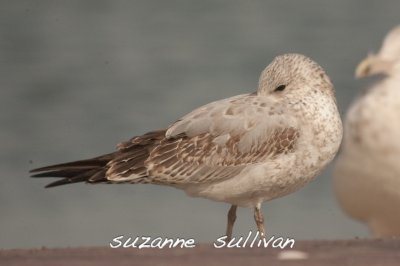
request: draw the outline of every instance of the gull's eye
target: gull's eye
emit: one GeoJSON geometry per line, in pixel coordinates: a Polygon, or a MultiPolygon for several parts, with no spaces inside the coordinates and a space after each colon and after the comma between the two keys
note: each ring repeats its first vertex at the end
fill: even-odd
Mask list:
{"type": "Polygon", "coordinates": [[[286,85],[278,85],[280,86],[276,87],[274,91],[283,91],[286,87],[286,85]]]}

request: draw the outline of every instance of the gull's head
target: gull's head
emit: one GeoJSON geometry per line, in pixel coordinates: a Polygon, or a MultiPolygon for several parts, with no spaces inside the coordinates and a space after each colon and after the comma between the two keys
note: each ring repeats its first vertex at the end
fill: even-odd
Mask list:
{"type": "Polygon", "coordinates": [[[397,26],[388,33],[383,42],[382,46],[380,50],[377,54],[370,54],[363,60],[359,64],[356,69],[355,73],[355,77],[358,78],[380,74],[390,76],[397,73],[400,73],[400,26],[397,26]]]}
{"type": "Polygon", "coordinates": [[[275,95],[279,96],[295,94],[301,94],[300,91],[307,93],[311,90],[320,90],[333,95],[333,86],[329,78],[321,67],[311,59],[301,54],[285,54],[275,57],[272,61],[261,74],[258,87],[258,94],[265,95],[275,95]]]}

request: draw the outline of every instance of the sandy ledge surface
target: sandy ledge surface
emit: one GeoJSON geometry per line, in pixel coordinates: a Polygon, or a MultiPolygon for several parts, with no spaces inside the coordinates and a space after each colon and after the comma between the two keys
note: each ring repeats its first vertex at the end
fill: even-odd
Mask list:
{"type": "Polygon", "coordinates": [[[20,249],[0,250],[0,265],[29,265],[33,266],[40,265],[80,265],[84,266],[89,265],[110,265],[114,266],[123,265],[246,265],[305,265],[309,266],[318,265],[369,265],[400,266],[400,240],[359,239],[361,240],[340,240],[330,241],[326,240],[310,241],[297,241],[293,249],[287,249],[283,250],[270,248],[229,248],[216,249],[210,244],[200,244],[191,249],[168,248],[164,249],[148,249],[122,248],[114,249],[107,247],[58,248],[20,249]]]}

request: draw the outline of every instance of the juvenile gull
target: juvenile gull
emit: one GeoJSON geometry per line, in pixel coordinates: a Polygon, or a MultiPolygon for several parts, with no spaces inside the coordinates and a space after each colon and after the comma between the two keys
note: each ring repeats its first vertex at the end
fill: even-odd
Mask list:
{"type": "Polygon", "coordinates": [[[213,102],[194,110],[165,129],[153,131],[119,144],[118,151],[91,159],[50,166],[32,170],[31,172],[40,172],[33,177],[63,177],[61,179],[46,186],[50,187],[77,182],[98,183],[146,183],[170,186],[184,190],[190,196],[207,198],[212,200],[226,202],[232,205],[228,213],[227,239],[231,238],[237,206],[254,208],[254,217],[261,237],[265,238],[264,220],[261,208],[262,202],[286,195],[297,190],[315,177],[335,156],[342,138],[342,126],[335,99],[333,86],[329,78],[318,64],[307,57],[299,54],[285,54],[275,58],[261,74],[257,91],[250,94],[244,94],[213,102]]]}
{"type": "Polygon", "coordinates": [[[395,236],[400,237],[400,26],[397,26],[386,36],[381,49],[378,54],[371,54],[358,65],[355,76],[359,78],[377,74],[385,75],[383,79],[376,83],[361,97],[354,102],[348,112],[345,123],[345,134],[342,151],[339,157],[335,168],[334,179],[335,192],[340,205],[347,214],[356,219],[367,223],[374,236],[379,237],[390,237],[395,236]]]}

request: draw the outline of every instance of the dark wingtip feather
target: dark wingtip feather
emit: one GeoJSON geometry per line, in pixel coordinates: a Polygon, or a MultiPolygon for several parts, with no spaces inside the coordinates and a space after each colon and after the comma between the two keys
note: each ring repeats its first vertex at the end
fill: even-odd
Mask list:
{"type": "Polygon", "coordinates": [[[69,184],[81,182],[90,182],[88,183],[104,182],[105,178],[106,166],[108,162],[113,158],[113,154],[107,154],[92,159],[77,161],[66,163],[42,167],[30,170],[29,173],[33,173],[30,177],[37,178],[50,177],[63,178],[44,186],[47,188],[69,184]]]}
{"type": "Polygon", "coordinates": [[[78,170],[82,170],[90,168],[101,167],[105,165],[111,160],[112,160],[115,155],[115,153],[111,153],[100,156],[91,159],[81,160],[70,162],[52,165],[33,169],[28,172],[32,173],[37,172],[41,172],[57,170],[61,170],[65,169],[69,170],[73,169],[78,170]]]}
{"type": "Polygon", "coordinates": [[[46,185],[45,188],[50,188],[59,186],[69,184],[80,182],[81,181],[75,181],[75,182],[69,179],[61,179],[46,185]]]}
{"type": "Polygon", "coordinates": [[[84,182],[91,182],[89,181],[90,177],[91,177],[99,172],[104,173],[102,174],[106,173],[101,168],[99,169],[94,169],[87,171],[82,172],[79,174],[75,175],[71,177],[67,177],[56,181],[49,184],[44,187],[48,188],[58,186],[75,183],[84,182]]]}
{"type": "Polygon", "coordinates": [[[53,170],[55,171],[40,172],[32,175],[29,177],[37,178],[56,177],[62,177],[66,178],[75,176],[83,172],[81,171],[83,170],[53,170]]]}
{"type": "Polygon", "coordinates": [[[124,164],[121,170],[131,170],[144,176],[146,173],[146,168],[144,167],[144,163],[150,154],[150,150],[158,144],[161,140],[165,138],[165,129],[147,133],[141,136],[134,137],[129,141],[121,144],[118,151],[100,156],[91,159],[53,165],[33,169],[29,171],[32,175],[30,175],[34,178],[51,177],[62,178],[47,185],[46,188],[81,182],[94,183],[100,183],[109,182],[107,179],[106,174],[112,164],[109,165],[110,161],[116,161],[113,165],[124,164]]]}

